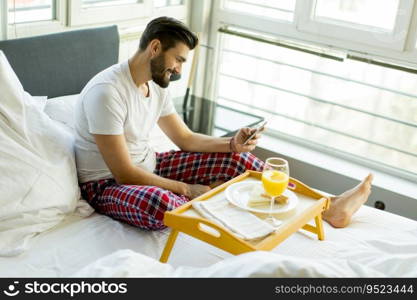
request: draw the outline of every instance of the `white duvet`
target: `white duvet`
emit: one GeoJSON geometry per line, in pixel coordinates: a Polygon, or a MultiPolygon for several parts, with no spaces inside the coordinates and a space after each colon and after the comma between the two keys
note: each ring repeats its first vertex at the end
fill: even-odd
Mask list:
{"type": "Polygon", "coordinates": [[[208,267],[200,268],[182,266],[175,268],[168,264],[164,264],[144,255],[128,250],[120,250],[110,255],[102,258],[87,266],[72,276],[77,277],[185,277],[189,278],[202,277],[240,277],[244,278],[251,277],[306,277],[310,278],[325,277],[331,278],[340,277],[417,277],[416,263],[417,255],[391,257],[389,260],[384,259],[384,263],[393,268],[392,272],[382,272],[374,268],[375,263],[382,262],[383,258],[375,258],[375,262],[370,261],[366,265],[350,259],[326,258],[317,260],[283,255],[271,252],[255,251],[229,258],[208,267]],[[398,273],[402,268],[404,272],[398,273]]]}
{"type": "Polygon", "coordinates": [[[286,256],[271,252],[265,252],[261,251],[251,252],[232,257],[205,268],[185,267],[182,266],[175,268],[168,264],[164,264],[144,255],[128,250],[121,250],[111,255],[104,257],[89,265],[72,276],[77,277],[184,277],[188,278],[203,277],[240,277],[244,278],[251,277],[308,277],[312,278],[321,277],[382,277],[386,275],[366,266],[347,260],[340,259],[322,260],[317,261],[309,259],[286,256]]]}
{"type": "Polygon", "coordinates": [[[35,105],[29,94],[25,92],[23,88],[2,51],[0,51],[0,194],[0,256],[11,256],[19,254],[27,249],[30,238],[56,225],[63,219],[65,215],[74,211],[80,198],[77,180],[73,150],[73,137],[64,131],[35,105]]]}

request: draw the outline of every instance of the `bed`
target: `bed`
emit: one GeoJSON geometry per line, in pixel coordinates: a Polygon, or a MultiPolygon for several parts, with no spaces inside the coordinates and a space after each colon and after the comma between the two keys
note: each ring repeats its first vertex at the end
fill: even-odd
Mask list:
{"type": "MultiPolygon", "coordinates": [[[[31,198],[27,198],[27,193],[18,201],[20,189],[10,193],[6,186],[18,183],[23,188],[32,181],[24,179],[29,175],[16,169],[19,160],[0,159],[0,173],[2,177],[0,200],[0,245],[4,246],[0,259],[0,277],[227,277],[417,277],[417,222],[391,213],[364,206],[355,214],[349,227],[342,229],[336,229],[325,223],[324,227],[326,239],[320,242],[312,234],[302,231],[295,233],[271,252],[254,252],[235,256],[181,233],[172,251],[168,264],[157,262],[165,245],[170,229],[159,231],[146,231],[135,228],[94,212],[80,196],[74,181],[74,170],[64,174],[56,173],[52,179],[66,178],[70,183],[54,193],[45,194],[44,189],[33,193],[37,186],[33,185],[30,191],[31,198]],[[73,196],[63,199],[72,203],[54,203],[55,199],[61,199],[64,189],[73,196]],[[32,203],[36,203],[36,213],[30,210],[32,203]],[[17,208],[18,212],[11,214],[12,210],[17,208]],[[23,227],[20,222],[29,222],[23,227]]],[[[10,99],[21,96],[27,99],[18,107],[37,106],[36,114],[42,114],[42,124],[59,127],[66,141],[73,141],[72,110],[78,94],[89,79],[97,73],[118,61],[119,41],[117,27],[110,26],[0,42],[0,47],[17,76],[14,80],[16,89],[23,88],[27,93],[2,93],[0,109],[2,135],[14,135],[24,123],[21,135],[33,140],[34,146],[21,143],[15,147],[41,147],[43,152],[53,156],[44,145],[36,145],[36,139],[29,134],[33,130],[43,133],[38,119],[34,124],[25,121],[35,110],[24,108],[24,116],[16,115],[17,108],[10,99]],[[44,115],[54,122],[49,122],[44,115]]],[[[165,151],[173,147],[156,127],[152,143],[156,151],[165,151]]],[[[8,144],[0,142],[0,148],[2,157],[13,156],[8,144]]],[[[73,159],[69,157],[67,163],[71,167],[73,159]]],[[[45,172],[56,166],[45,166],[45,172]]],[[[41,160],[37,167],[44,168],[41,160]]],[[[35,162],[27,160],[27,164],[35,162]]]]}

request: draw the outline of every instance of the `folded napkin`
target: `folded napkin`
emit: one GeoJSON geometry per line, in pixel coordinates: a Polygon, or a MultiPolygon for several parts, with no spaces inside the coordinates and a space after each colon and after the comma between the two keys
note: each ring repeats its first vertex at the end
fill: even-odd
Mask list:
{"type": "Polygon", "coordinates": [[[231,204],[225,199],[217,199],[219,200],[198,201],[193,203],[192,206],[204,217],[212,221],[225,227],[234,233],[239,237],[245,240],[250,240],[262,238],[269,234],[275,230],[273,226],[265,222],[251,213],[235,206],[231,204]]]}

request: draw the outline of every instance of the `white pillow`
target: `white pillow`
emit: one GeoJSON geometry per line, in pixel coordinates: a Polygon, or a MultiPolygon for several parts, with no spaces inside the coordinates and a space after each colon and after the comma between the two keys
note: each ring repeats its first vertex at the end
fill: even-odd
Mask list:
{"type": "MultiPolygon", "coordinates": [[[[52,119],[61,123],[65,125],[70,132],[74,133],[75,129],[75,108],[77,101],[79,97],[79,94],[75,94],[73,95],[64,96],[53,98],[49,98],[46,103],[44,110],[47,115],[52,119]]],[[[164,152],[173,149],[180,150],[161,130],[157,124],[152,130],[150,134],[150,138],[149,143],[154,150],[158,152],[164,152]]]]}
{"type": "Polygon", "coordinates": [[[2,51],[0,51],[0,174],[1,179],[0,192],[0,256],[7,256],[16,255],[27,249],[30,238],[41,232],[49,229],[59,223],[65,215],[73,212],[77,206],[80,195],[77,179],[73,146],[73,137],[60,127],[44,113],[35,106],[30,95],[24,91],[22,86],[2,51]]]}
{"type": "Polygon", "coordinates": [[[74,130],[74,115],[75,107],[79,94],[73,94],[75,95],[70,95],[53,98],[48,99],[44,108],[45,113],[52,119],[62,123],[74,130]]]}

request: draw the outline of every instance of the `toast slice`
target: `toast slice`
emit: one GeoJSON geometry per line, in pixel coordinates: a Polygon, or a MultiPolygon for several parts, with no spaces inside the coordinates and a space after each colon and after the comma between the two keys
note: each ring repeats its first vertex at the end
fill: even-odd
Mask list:
{"type": "MultiPolygon", "coordinates": [[[[247,204],[250,207],[264,206],[270,204],[271,199],[269,195],[266,194],[263,188],[259,185],[254,185],[254,186],[251,192],[249,200],[247,204]]],[[[284,195],[280,195],[280,196],[275,197],[275,203],[280,204],[286,204],[289,198],[284,195]]]]}

